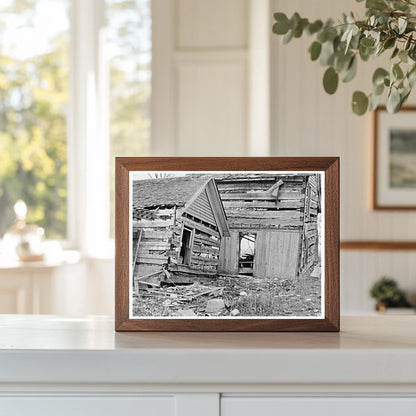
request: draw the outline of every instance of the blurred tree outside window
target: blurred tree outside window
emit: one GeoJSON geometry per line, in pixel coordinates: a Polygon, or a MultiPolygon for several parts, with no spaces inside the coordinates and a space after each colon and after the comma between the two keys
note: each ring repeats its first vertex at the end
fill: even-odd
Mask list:
{"type": "MultiPolygon", "coordinates": [[[[17,199],[24,199],[28,206],[28,222],[35,223],[45,228],[47,239],[65,239],[67,235],[67,168],[67,112],[69,108],[69,75],[71,70],[69,58],[72,0],[1,0],[0,5],[0,239],[14,218],[13,206],[17,199]]],[[[106,16],[106,50],[109,84],[109,168],[110,182],[109,197],[110,215],[109,234],[113,237],[114,211],[114,156],[142,156],[148,154],[150,138],[151,54],[151,0],[103,0],[106,16]]]]}
{"type": "Polygon", "coordinates": [[[0,238],[14,220],[13,206],[17,199],[23,199],[28,205],[27,221],[45,227],[47,238],[66,238],[67,201],[66,178],[67,172],[66,141],[66,112],[68,97],[68,68],[69,26],[69,0],[2,0],[0,4],[0,238]]]}

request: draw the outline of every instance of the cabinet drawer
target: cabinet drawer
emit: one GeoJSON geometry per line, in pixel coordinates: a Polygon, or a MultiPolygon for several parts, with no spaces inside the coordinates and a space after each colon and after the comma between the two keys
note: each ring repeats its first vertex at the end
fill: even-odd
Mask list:
{"type": "Polygon", "coordinates": [[[302,416],[306,415],[311,416],[348,416],[355,415],[378,416],[389,416],[393,415],[408,416],[416,416],[416,398],[287,398],[265,397],[224,397],[221,401],[221,416],[251,416],[254,414],[257,416],[302,416]]]}
{"type": "Polygon", "coordinates": [[[10,416],[23,416],[27,415],[34,416],[114,416],[175,416],[175,400],[173,396],[133,397],[102,397],[98,396],[94,397],[74,397],[66,396],[58,397],[54,396],[26,397],[0,397],[0,414],[10,416]]]}

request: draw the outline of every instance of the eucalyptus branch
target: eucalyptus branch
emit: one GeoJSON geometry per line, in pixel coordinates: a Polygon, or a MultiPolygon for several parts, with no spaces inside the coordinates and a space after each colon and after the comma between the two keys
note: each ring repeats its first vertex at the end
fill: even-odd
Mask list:
{"type": "Polygon", "coordinates": [[[354,78],[357,72],[357,63],[359,59],[365,62],[391,50],[391,65],[387,68],[377,68],[373,75],[372,84],[372,91],[369,95],[357,90],[353,93],[352,108],[355,113],[361,115],[376,108],[385,94],[387,107],[390,112],[398,112],[414,87],[416,75],[416,19],[416,2],[409,0],[365,0],[366,18],[357,20],[352,13],[343,15],[343,19],[335,25],[332,19],[325,21],[317,20],[312,22],[296,13],[290,19],[283,13],[274,13],[276,22],[273,26],[273,32],[283,36],[283,43],[288,43],[294,38],[298,38],[306,34],[313,36],[314,40],[309,49],[310,56],[313,61],[319,60],[320,64],[326,68],[323,79],[323,87],[328,94],[334,94],[338,87],[339,81],[348,82],[354,78]]]}

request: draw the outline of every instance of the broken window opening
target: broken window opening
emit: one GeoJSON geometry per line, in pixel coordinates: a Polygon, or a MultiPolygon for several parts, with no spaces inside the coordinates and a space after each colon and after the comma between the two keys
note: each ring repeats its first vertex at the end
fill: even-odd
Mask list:
{"type": "Polygon", "coordinates": [[[182,233],[181,245],[180,250],[180,254],[179,263],[182,264],[188,265],[191,263],[192,251],[192,234],[193,230],[188,228],[184,227],[182,233]]]}
{"type": "Polygon", "coordinates": [[[255,254],[255,248],[256,234],[252,233],[240,233],[239,238],[239,274],[249,275],[253,275],[254,262],[255,254]]]}

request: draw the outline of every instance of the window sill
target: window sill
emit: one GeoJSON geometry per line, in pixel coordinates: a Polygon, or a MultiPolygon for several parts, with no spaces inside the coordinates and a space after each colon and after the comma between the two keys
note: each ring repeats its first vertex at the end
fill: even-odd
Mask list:
{"type": "Polygon", "coordinates": [[[44,259],[40,261],[21,261],[6,254],[0,255],[0,270],[20,270],[47,269],[59,267],[63,265],[72,264],[76,264],[80,262],[81,258],[79,251],[73,250],[62,250],[61,252],[54,255],[46,255],[44,259]]]}

